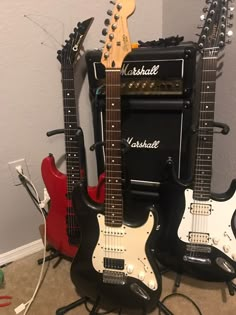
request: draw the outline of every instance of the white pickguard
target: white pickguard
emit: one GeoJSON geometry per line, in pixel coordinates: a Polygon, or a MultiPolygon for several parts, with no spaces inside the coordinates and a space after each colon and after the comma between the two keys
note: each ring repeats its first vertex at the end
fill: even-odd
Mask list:
{"type": "Polygon", "coordinates": [[[231,220],[236,208],[236,194],[228,200],[222,202],[211,200],[211,199],[206,202],[197,201],[193,199],[193,191],[190,189],[185,189],[185,198],[186,204],[184,213],[178,231],[178,237],[183,241],[190,244],[189,235],[192,232],[202,234],[194,243],[199,244],[204,244],[212,246],[220,250],[230,258],[236,261],[236,241],[231,226],[231,220]],[[208,233],[209,237],[206,241],[204,235],[208,233]],[[191,211],[191,205],[194,204],[194,210],[192,206],[192,214],[191,211]],[[210,215],[208,212],[208,206],[210,209],[210,215]],[[195,204],[200,206],[195,206],[195,204]]]}
{"type": "Polygon", "coordinates": [[[115,271],[119,271],[124,272],[126,276],[130,276],[138,279],[144,283],[148,287],[153,290],[155,290],[159,287],[153,271],[145,252],[145,248],[146,242],[154,225],[154,217],[151,211],[144,225],[137,227],[131,227],[124,225],[117,228],[106,226],[104,221],[105,217],[101,214],[98,215],[99,229],[100,232],[98,241],[94,251],[92,260],[93,266],[97,272],[101,273],[106,270],[103,261],[104,257],[116,259],[124,259],[124,270],[112,270],[115,271]]]}

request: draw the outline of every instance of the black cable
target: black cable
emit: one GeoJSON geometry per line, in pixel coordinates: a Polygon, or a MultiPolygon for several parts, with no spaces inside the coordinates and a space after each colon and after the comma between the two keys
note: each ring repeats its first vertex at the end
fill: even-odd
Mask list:
{"type": "MultiPolygon", "coordinates": [[[[104,315],[109,314],[116,311],[117,309],[118,308],[114,308],[108,311],[101,312],[95,313],[98,315],[104,315]]],[[[87,301],[84,303],[85,305],[86,310],[90,313],[92,312],[92,308],[91,310],[88,306],[88,301],[87,301]]],[[[121,313],[121,309],[119,309],[119,311],[118,315],[122,314],[121,313]]]]}
{"type": "MultiPolygon", "coordinates": [[[[197,311],[198,311],[199,315],[203,315],[200,309],[196,303],[189,297],[181,293],[174,293],[170,294],[163,298],[164,299],[160,302],[164,304],[164,303],[167,299],[177,296],[179,296],[184,298],[193,304],[197,311]]],[[[161,311],[159,308],[159,315],[161,315],[161,311]]]]}

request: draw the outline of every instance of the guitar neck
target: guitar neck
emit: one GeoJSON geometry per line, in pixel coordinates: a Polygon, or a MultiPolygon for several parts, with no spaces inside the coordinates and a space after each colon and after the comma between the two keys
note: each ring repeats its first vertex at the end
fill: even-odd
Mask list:
{"type": "Polygon", "coordinates": [[[217,63],[218,49],[212,49],[207,49],[203,51],[202,77],[201,82],[201,86],[199,122],[197,142],[196,159],[195,171],[194,190],[194,199],[201,200],[208,200],[210,197],[211,189],[212,167],[213,139],[214,127],[213,128],[214,122],[215,94],[216,90],[216,75],[217,63]]]}
{"type": "Polygon", "coordinates": [[[76,131],[78,130],[77,117],[75,97],[74,80],[74,76],[73,65],[67,65],[61,67],[62,78],[63,96],[64,120],[65,144],[66,159],[67,179],[67,187],[68,193],[71,193],[73,189],[75,183],[79,181],[80,177],[80,161],[78,141],[76,135],[76,131]]]}
{"type": "Polygon", "coordinates": [[[121,226],[123,222],[123,205],[121,176],[121,119],[120,96],[120,69],[106,69],[106,135],[105,133],[106,141],[105,147],[106,163],[106,171],[105,189],[106,193],[105,202],[105,221],[106,225],[114,227],[121,226]]]}

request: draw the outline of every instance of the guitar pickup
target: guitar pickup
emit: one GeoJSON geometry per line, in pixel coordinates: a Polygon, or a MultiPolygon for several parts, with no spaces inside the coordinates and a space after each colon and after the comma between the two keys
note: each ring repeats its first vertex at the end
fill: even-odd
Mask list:
{"type": "Polygon", "coordinates": [[[103,264],[104,264],[104,268],[118,270],[123,270],[124,268],[124,260],[122,259],[116,259],[104,257],[103,264]]]}
{"type": "Polygon", "coordinates": [[[191,203],[190,210],[191,214],[198,215],[208,216],[211,215],[211,211],[212,211],[211,205],[207,204],[197,203],[191,203]]]}
{"type": "Polygon", "coordinates": [[[209,234],[207,233],[194,232],[190,232],[188,238],[190,243],[201,244],[208,244],[209,240],[209,234]]]}

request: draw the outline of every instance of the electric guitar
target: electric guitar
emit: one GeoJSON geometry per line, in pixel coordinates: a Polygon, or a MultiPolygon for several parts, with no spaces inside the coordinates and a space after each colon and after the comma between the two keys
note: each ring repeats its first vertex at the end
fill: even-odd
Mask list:
{"type": "MultiPolygon", "coordinates": [[[[46,231],[48,243],[62,254],[69,257],[74,257],[78,248],[80,228],[76,217],[74,211],[71,200],[71,195],[74,185],[84,176],[85,168],[82,164],[83,138],[82,130],[78,128],[75,97],[74,82],[74,73],[73,68],[85,37],[93,21],[93,17],[78,24],[74,31],[74,33],[70,34],[70,38],[63,47],[63,49],[58,51],[57,57],[61,64],[62,81],[63,91],[64,123],[65,144],[66,158],[66,174],[61,173],[56,167],[53,155],[51,154],[42,161],[41,170],[44,182],[50,197],[50,207],[48,215],[46,219],[46,231]]],[[[104,198],[104,176],[101,174],[97,187],[88,187],[88,192],[93,199],[99,202],[103,202],[104,198]]]]}
{"type": "Polygon", "coordinates": [[[101,59],[106,71],[106,90],[105,153],[106,158],[105,165],[106,172],[105,187],[105,205],[100,205],[92,201],[87,194],[86,184],[80,183],[73,190],[72,198],[81,227],[81,243],[77,254],[72,263],[71,270],[71,279],[82,296],[85,295],[93,299],[100,298],[101,305],[116,305],[148,310],[156,307],[160,291],[159,274],[150,246],[157,224],[156,210],[152,209],[144,214],[142,225],[134,225],[124,220],[125,212],[123,208],[121,173],[121,119],[120,96],[120,76],[122,61],[131,50],[131,45],[127,28],[127,17],[131,15],[135,8],[134,0],[119,0],[114,3],[114,7],[101,59]]]}
{"type": "MultiPolygon", "coordinates": [[[[194,175],[193,183],[189,185],[182,184],[173,176],[169,183],[161,185],[160,192],[161,200],[160,204],[163,211],[163,216],[161,220],[160,241],[165,245],[160,245],[157,255],[161,263],[170,267],[180,273],[186,272],[198,278],[209,281],[229,281],[236,277],[236,192],[236,181],[233,180],[228,191],[223,194],[212,194],[211,189],[214,116],[217,61],[218,53],[225,45],[227,20],[229,8],[226,0],[208,1],[209,6],[198,44],[202,55],[202,69],[200,86],[199,111],[198,127],[196,131],[197,136],[194,175]]],[[[170,167],[174,168],[170,160],[170,167]]]]}

